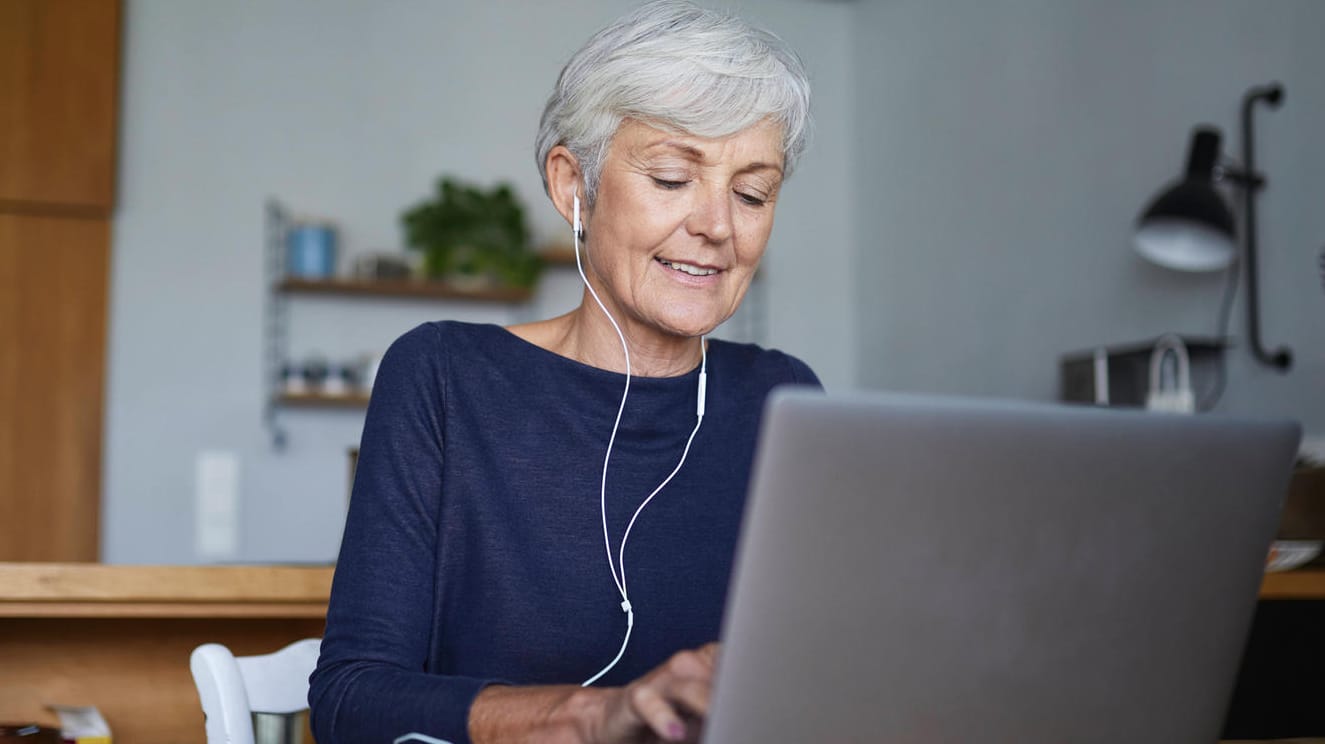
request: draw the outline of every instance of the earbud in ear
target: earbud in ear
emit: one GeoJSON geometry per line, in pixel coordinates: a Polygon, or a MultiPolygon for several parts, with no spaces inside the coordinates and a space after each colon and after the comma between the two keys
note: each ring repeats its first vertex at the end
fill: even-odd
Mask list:
{"type": "Polygon", "coordinates": [[[580,201],[578,197],[578,190],[576,190],[573,199],[573,230],[576,238],[581,241],[585,238],[580,214],[580,201]]]}

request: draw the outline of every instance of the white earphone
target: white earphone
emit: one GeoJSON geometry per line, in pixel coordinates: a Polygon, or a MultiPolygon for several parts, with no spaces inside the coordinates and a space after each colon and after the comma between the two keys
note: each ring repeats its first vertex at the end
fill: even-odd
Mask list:
{"type": "Polygon", "coordinates": [[[577,257],[577,266],[578,264],[578,257],[579,243],[583,238],[583,232],[580,211],[580,201],[578,197],[578,189],[573,197],[573,226],[575,245],[577,257]]]}
{"type": "Polygon", "coordinates": [[[600,485],[600,505],[604,540],[611,574],[622,600],[621,607],[627,616],[627,628],[620,650],[610,663],[581,685],[587,687],[609,672],[622,658],[629,642],[634,625],[634,611],[628,596],[625,568],[625,548],[631,531],[643,510],[680,470],[685,461],[693,441],[702,423],[706,404],[707,356],[704,338],[700,337],[701,359],[697,397],[696,423],[687,440],[680,460],[671,472],[649,495],[634,512],[622,537],[618,555],[614,558],[606,516],[606,479],[612,450],[628,396],[631,376],[629,349],[623,332],[588,280],[583,268],[580,244],[584,236],[577,189],[573,199],[573,237],[577,269],[587,289],[615,330],[621,343],[625,360],[626,379],[621,400],[605,454],[600,485]]]}

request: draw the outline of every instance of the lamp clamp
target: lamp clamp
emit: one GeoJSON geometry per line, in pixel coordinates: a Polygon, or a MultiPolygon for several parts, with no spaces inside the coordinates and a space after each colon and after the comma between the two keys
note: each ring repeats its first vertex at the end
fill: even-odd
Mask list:
{"type": "Polygon", "coordinates": [[[1230,160],[1230,161],[1216,165],[1213,174],[1214,180],[1234,184],[1241,188],[1261,190],[1266,184],[1266,179],[1261,173],[1248,170],[1230,160]]]}

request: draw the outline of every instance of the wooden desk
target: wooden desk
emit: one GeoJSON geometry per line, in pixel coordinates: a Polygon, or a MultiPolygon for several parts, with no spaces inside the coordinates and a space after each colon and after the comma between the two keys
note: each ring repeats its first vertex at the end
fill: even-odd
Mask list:
{"type": "Polygon", "coordinates": [[[1315,568],[1294,571],[1267,573],[1262,583],[1260,594],[1261,599],[1270,600],[1278,600],[1325,599],[1325,569],[1315,568]]]}
{"type": "MultiPolygon", "coordinates": [[[[188,655],[195,646],[210,641],[225,643],[239,655],[269,652],[301,637],[321,637],[333,568],[113,566],[86,564],[0,563],[0,721],[56,721],[44,708],[45,703],[94,704],[104,713],[119,744],[202,744],[205,740],[201,709],[188,668],[188,655]]],[[[1325,569],[1267,574],[1260,593],[1264,599],[1325,599],[1325,569]]]]}
{"type": "Polygon", "coordinates": [[[213,641],[225,644],[240,655],[270,652],[296,639],[322,636],[333,568],[259,566],[221,567],[115,566],[92,564],[0,563],[0,720],[56,723],[45,703],[94,704],[103,712],[119,744],[205,743],[202,712],[188,667],[189,653],[199,644],[213,641]]]}

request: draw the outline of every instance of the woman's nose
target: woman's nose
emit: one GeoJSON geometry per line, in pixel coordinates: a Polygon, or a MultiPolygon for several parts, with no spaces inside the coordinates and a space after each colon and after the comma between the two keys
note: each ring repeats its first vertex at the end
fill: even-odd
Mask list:
{"type": "Polygon", "coordinates": [[[696,198],[688,224],[689,231],[693,234],[705,237],[709,242],[718,243],[724,242],[732,236],[732,207],[728,190],[723,187],[719,188],[695,189],[696,198]]]}

